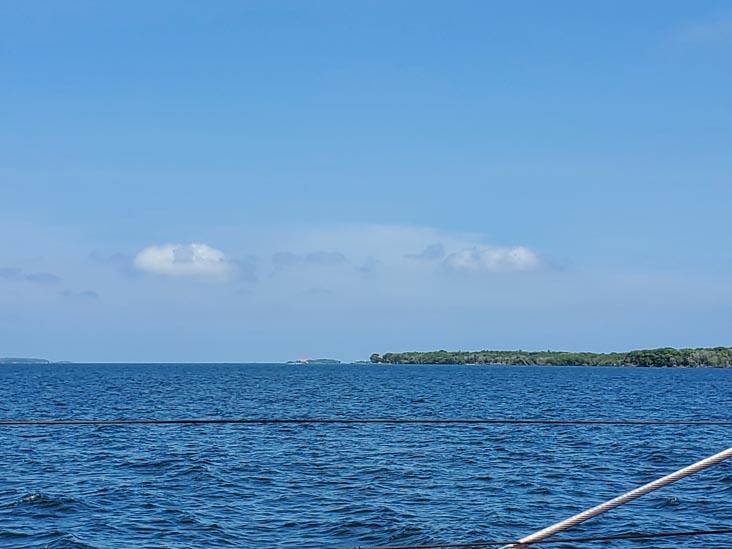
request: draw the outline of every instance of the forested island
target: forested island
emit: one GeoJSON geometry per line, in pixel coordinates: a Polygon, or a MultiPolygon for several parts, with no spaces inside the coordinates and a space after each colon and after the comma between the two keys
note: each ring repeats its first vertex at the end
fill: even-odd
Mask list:
{"type": "Polygon", "coordinates": [[[403,364],[471,364],[538,365],[657,367],[706,367],[725,368],[732,367],[732,347],[716,347],[714,348],[688,348],[682,349],[664,348],[607,353],[550,351],[491,351],[487,350],[474,352],[458,351],[408,352],[379,354],[373,353],[370,358],[372,363],[403,364]]]}

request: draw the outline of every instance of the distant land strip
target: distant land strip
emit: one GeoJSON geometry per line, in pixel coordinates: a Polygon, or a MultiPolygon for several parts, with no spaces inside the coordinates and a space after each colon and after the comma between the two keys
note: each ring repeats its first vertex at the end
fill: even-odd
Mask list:
{"type": "Polygon", "coordinates": [[[0,364],[48,364],[52,362],[45,359],[32,358],[20,357],[0,357],[0,364]]]}
{"type": "Polygon", "coordinates": [[[667,347],[655,349],[607,353],[548,351],[447,351],[386,353],[382,355],[375,353],[370,356],[371,363],[398,364],[477,364],[514,365],[599,366],[653,367],[693,367],[726,368],[732,367],[732,347],[696,348],[685,348],[679,349],[667,347]]]}

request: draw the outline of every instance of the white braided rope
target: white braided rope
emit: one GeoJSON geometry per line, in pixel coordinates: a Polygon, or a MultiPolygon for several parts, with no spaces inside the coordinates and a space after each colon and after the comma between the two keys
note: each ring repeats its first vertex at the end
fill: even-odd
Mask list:
{"type": "Polygon", "coordinates": [[[668,475],[626,493],[534,533],[521,539],[516,543],[503,546],[499,549],[515,549],[539,542],[562,531],[569,529],[595,517],[661,488],[669,485],[709,467],[716,465],[725,460],[732,458],[732,447],[719,453],[704,459],[668,475]]]}

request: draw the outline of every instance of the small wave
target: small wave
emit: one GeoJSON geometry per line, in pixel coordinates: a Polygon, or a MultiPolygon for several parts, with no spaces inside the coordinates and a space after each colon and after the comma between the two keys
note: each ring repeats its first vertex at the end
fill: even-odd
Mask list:
{"type": "Polygon", "coordinates": [[[72,533],[61,531],[51,531],[32,533],[0,531],[0,546],[6,547],[5,542],[13,543],[15,547],[42,547],[45,549],[99,549],[98,547],[82,541],[72,533]]]}
{"type": "Polygon", "coordinates": [[[44,546],[45,549],[99,549],[98,546],[93,545],[83,542],[71,533],[65,534],[44,546]]]}
{"type": "Polygon", "coordinates": [[[76,499],[70,497],[54,496],[38,492],[24,495],[18,499],[2,505],[1,508],[7,508],[29,506],[47,508],[60,509],[73,506],[79,503],[76,499]]]}
{"type": "Polygon", "coordinates": [[[178,464],[181,460],[170,458],[162,458],[160,459],[156,459],[148,460],[138,459],[126,462],[123,466],[136,469],[163,469],[178,464]]]}
{"type": "Polygon", "coordinates": [[[666,497],[659,501],[655,506],[657,508],[662,508],[676,506],[680,505],[680,500],[676,497],[666,497]]]}

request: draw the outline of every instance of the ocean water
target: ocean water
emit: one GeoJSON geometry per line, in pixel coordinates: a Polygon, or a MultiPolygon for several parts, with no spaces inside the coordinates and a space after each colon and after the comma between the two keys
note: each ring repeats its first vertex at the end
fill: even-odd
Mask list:
{"type": "MultiPolygon", "coordinates": [[[[732,445],[732,428],[660,426],[350,425],[148,425],[134,426],[0,427],[0,548],[184,548],[221,547],[306,549],[514,539],[732,445]]],[[[335,365],[87,365],[0,366],[0,419],[235,418],[495,418],[732,420],[732,370],[646,369],[555,367],[335,365]]],[[[732,464],[725,463],[587,523],[564,536],[732,527],[732,464]]],[[[581,547],[732,548],[732,535],[703,538],[586,544],[581,547]]],[[[564,543],[545,547],[580,547],[564,543]]]]}

